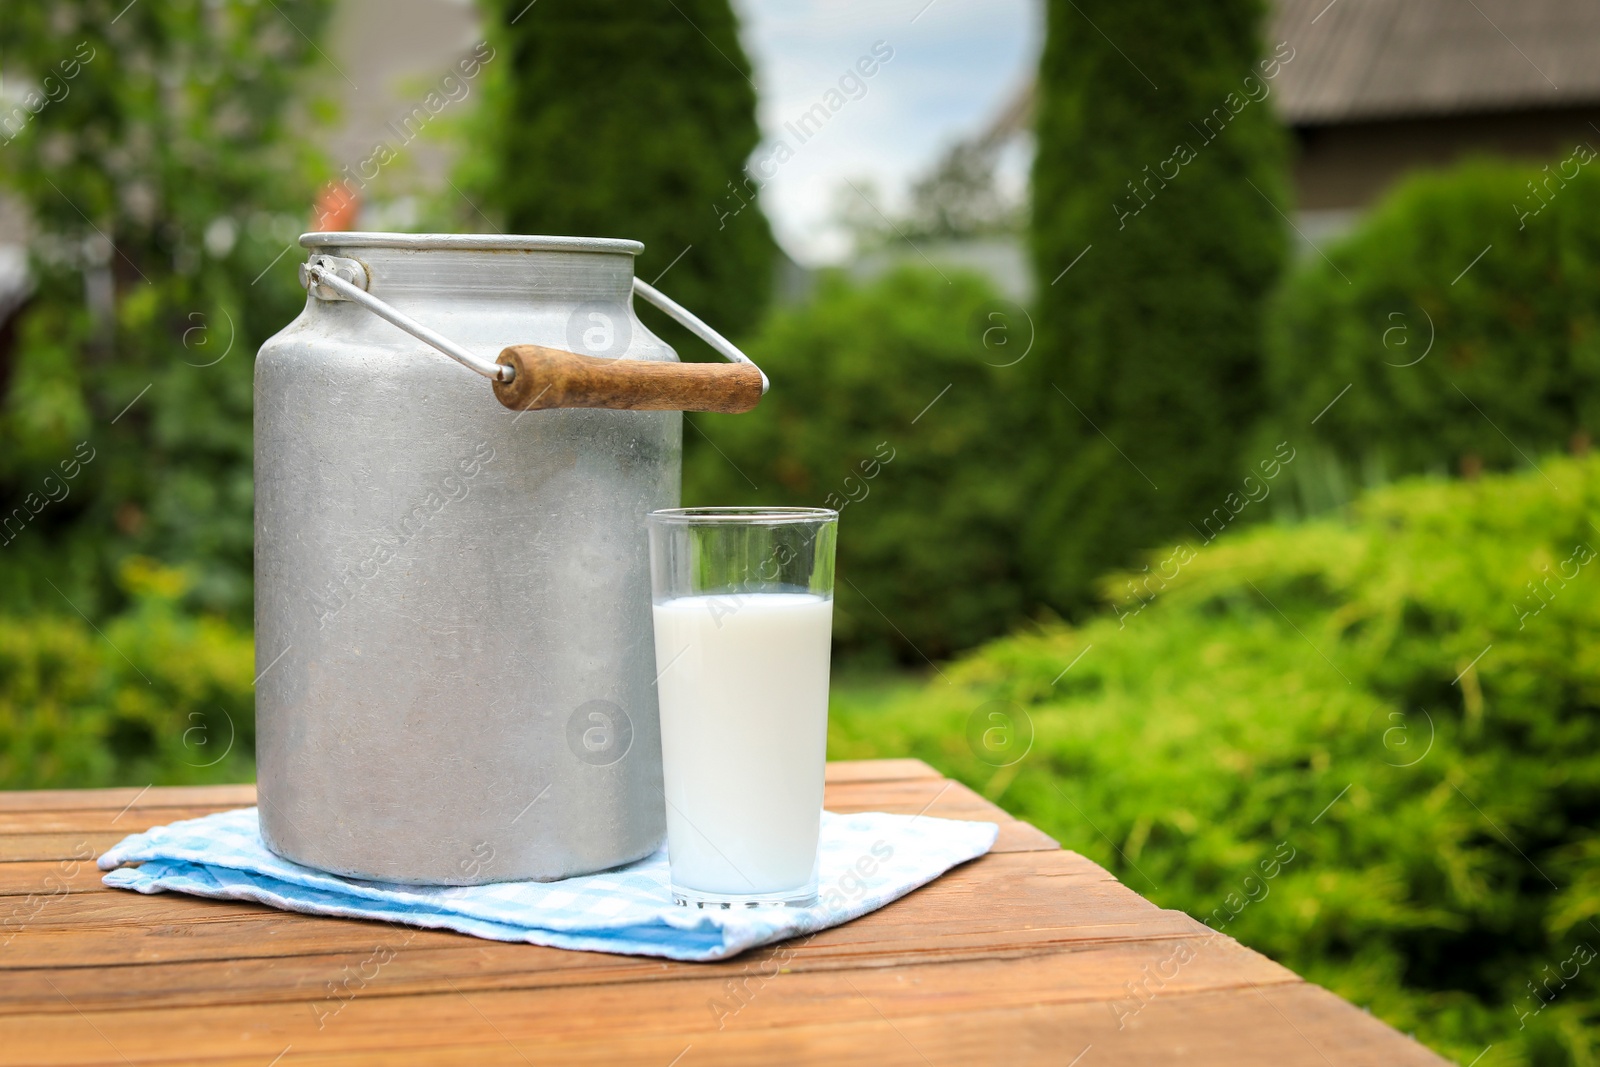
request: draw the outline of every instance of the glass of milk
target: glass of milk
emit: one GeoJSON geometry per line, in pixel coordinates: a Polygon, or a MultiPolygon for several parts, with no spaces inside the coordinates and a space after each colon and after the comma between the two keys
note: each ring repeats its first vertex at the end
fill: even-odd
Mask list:
{"type": "Polygon", "coordinates": [[[649,515],[654,629],[669,856],[674,901],[688,907],[812,906],[817,900],[817,857],[824,774],[837,511],[811,508],[698,508],[657,511],[649,515]]]}

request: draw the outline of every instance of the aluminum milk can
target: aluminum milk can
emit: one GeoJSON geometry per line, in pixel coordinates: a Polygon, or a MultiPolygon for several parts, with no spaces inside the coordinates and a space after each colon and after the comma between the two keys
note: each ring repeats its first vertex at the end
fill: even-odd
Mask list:
{"type": "Polygon", "coordinates": [[[644,515],[680,503],[681,410],[746,410],[759,399],[766,378],[725,340],[633,275],[637,241],[583,238],[327,233],[306,235],[306,309],[260,349],[255,372],[255,532],[258,784],[262,837],[288,859],[347,876],[428,885],[559,878],[625,864],[657,850],[665,833],[644,515]],[[737,363],[684,364],[634,316],[631,298],[637,290],[737,363]]]}

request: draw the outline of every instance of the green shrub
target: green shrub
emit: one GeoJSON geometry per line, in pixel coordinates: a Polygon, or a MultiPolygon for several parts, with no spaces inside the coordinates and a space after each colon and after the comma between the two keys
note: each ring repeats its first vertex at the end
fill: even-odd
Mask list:
{"type": "MultiPolygon", "coordinates": [[[[479,141],[468,146],[462,178],[479,206],[500,217],[509,232],[632,238],[646,243],[636,270],[723,332],[734,334],[753,328],[768,298],[777,250],[744,166],[760,140],[754,83],[729,0],[616,0],[531,4],[524,0],[495,0],[487,6],[496,60],[486,65],[486,102],[479,141]]],[[[653,309],[648,322],[686,355],[704,348],[653,309]]],[[[485,224],[470,205],[459,216],[470,227],[485,224]]]]}
{"type": "Polygon", "coordinates": [[[1027,524],[1027,558],[1043,600],[1065,610],[1086,603],[1094,577],[1187,530],[1233,486],[1242,444],[1263,409],[1261,314],[1285,254],[1284,222],[1274,204],[1284,199],[1284,145],[1270,102],[1275,77],[1294,60],[1292,46],[1274,46],[1264,61],[1258,45],[1259,0],[1236,0],[1200,5],[1054,0],[1046,5],[1047,39],[1041,60],[1032,189],[1032,253],[1038,288],[1039,352],[1025,365],[1034,377],[1039,428],[1027,446],[1036,499],[1027,524]]]}
{"type": "Polygon", "coordinates": [[[1469,482],[1411,481],[1367,495],[1342,518],[1244,531],[1205,546],[1162,553],[1130,593],[1124,577],[1105,582],[1116,610],[1077,629],[1050,627],[990,644],[916,692],[852,698],[835,707],[831,756],[920,755],[1110,868],[1131,887],[1164,905],[1183,908],[1465,1063],[1493,1043],[1495,1064],[1592,1064],[1600,1043],[1595,994],[1600,990],[1600,853],[1594,831],[1600,791],[1600,462],[1555,459],[1536,472],[1469,482]]]}
{"type": "Polygon", "coordinates": [[[1025,601],[1014,545],[1026,498],[1016,471],[1024,442],[1015,437],[1023,406],[1023,380],[1012,363],[1028,344],[1026,321],[977,277],[906,268],[862,287],[828,274],[808,304],[774,313],[747,348],[771,378],[771,391],[751,414],[685,416],[685,502],[692,504],[790,504],[841,507],[835,634],[844,651],[888,653],[919,663],[994,636],[1022,617],[1025,601]]]}
{"type": "Polygon", "coordinates": [[[97,628],[78,616],[0,617],[0,788],[55,788],[241,781],[253,778],[253,643],[250,635],[219,619],[187,616],[176,607],[189,584],[186,575],[135,557],[122,566],[122,583],[133,608],[97,628]]]}
{"type": "Polygon", "coordinates": [[[1317,447],[1335,456],[1352,477],[1372,478],[1456,468],[1524,466],[1528,456],[1567,447],[1575,435],[1600,429],[1600,236],[1600,173],[1574,156],[1546,167],[1482,162],[1412,179],[1387,198],[1353,234],[1304,261],[1275,299],[1269,320],[1271,389],[1278,424],[1309,428],[1317,447]]]}
{"type": "Polygon", "coordinates": [[[262,341],[292,320],[304,301],[291,248],[312,204],[316,170],[289,105],[319,57],[314,40],[332,7],[331,0],[278,0],[267,4],[182,0],[120,5],[103,0],[62,0],[48,4],[6,5],[6,84],[44,86],[52,99],[30,92],[28,109],[0,111],[0,190],[28,216],[35,295],[20,313],[15,348],[0,355],[0,611],[66,613],[70,602],[97,619],[116,608],[115,563],[132,550],[192,567],[195,600],[244,622],[251,606],[251,419],[253,354],[262,341]]]}

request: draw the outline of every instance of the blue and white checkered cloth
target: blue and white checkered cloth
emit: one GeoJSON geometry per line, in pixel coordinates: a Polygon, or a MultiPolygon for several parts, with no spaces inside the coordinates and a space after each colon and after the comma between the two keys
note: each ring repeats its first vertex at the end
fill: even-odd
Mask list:
{"type": "Polygon", "coordinates": [[[688,909],[671,903],[666,849],[624,868],[553,882],[509,882],[466,887],[425,887],[349,879],[296,864],[271,853],[262,842],[256,808],[223,812],[133,834],[99,857],[105,885],[149,893],[173,891],[208,897],[250,900],[297,912],[389,921],[450,930],[485,938],[565,948],[691,960],[718,960],[760,945],[828,928],[878,909],[991,848],[999,831],[996,824],[880,813],[822,814],[818,904],[812,908],[688,909]]]}

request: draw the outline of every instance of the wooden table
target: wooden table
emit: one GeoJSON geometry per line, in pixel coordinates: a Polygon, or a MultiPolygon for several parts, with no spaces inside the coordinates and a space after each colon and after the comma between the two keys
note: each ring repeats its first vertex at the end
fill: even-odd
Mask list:
{"type": "Polygon", "coordinates": [[[1231,1065],[1438,1064],[1445,1062],[1369,1015],[1179,912],[1162,910],[1123,886],[1102,869],[916,760],[830,764],[826,806],[835,811],[879,810],[994,820],[1002,826],[995,851],[880,911],[835,929],[715,964],[690,964],[490,942],[451,933],[284,913],[258,905],[106,890],[91,859],[129,832],[254,802],[254,786],[0,793],[0,1010],[0,1063],[385,1064],[632,1064],[667,1067],[762,1063],[1107,1065],[1182,1062],[1231,1065]]]}

